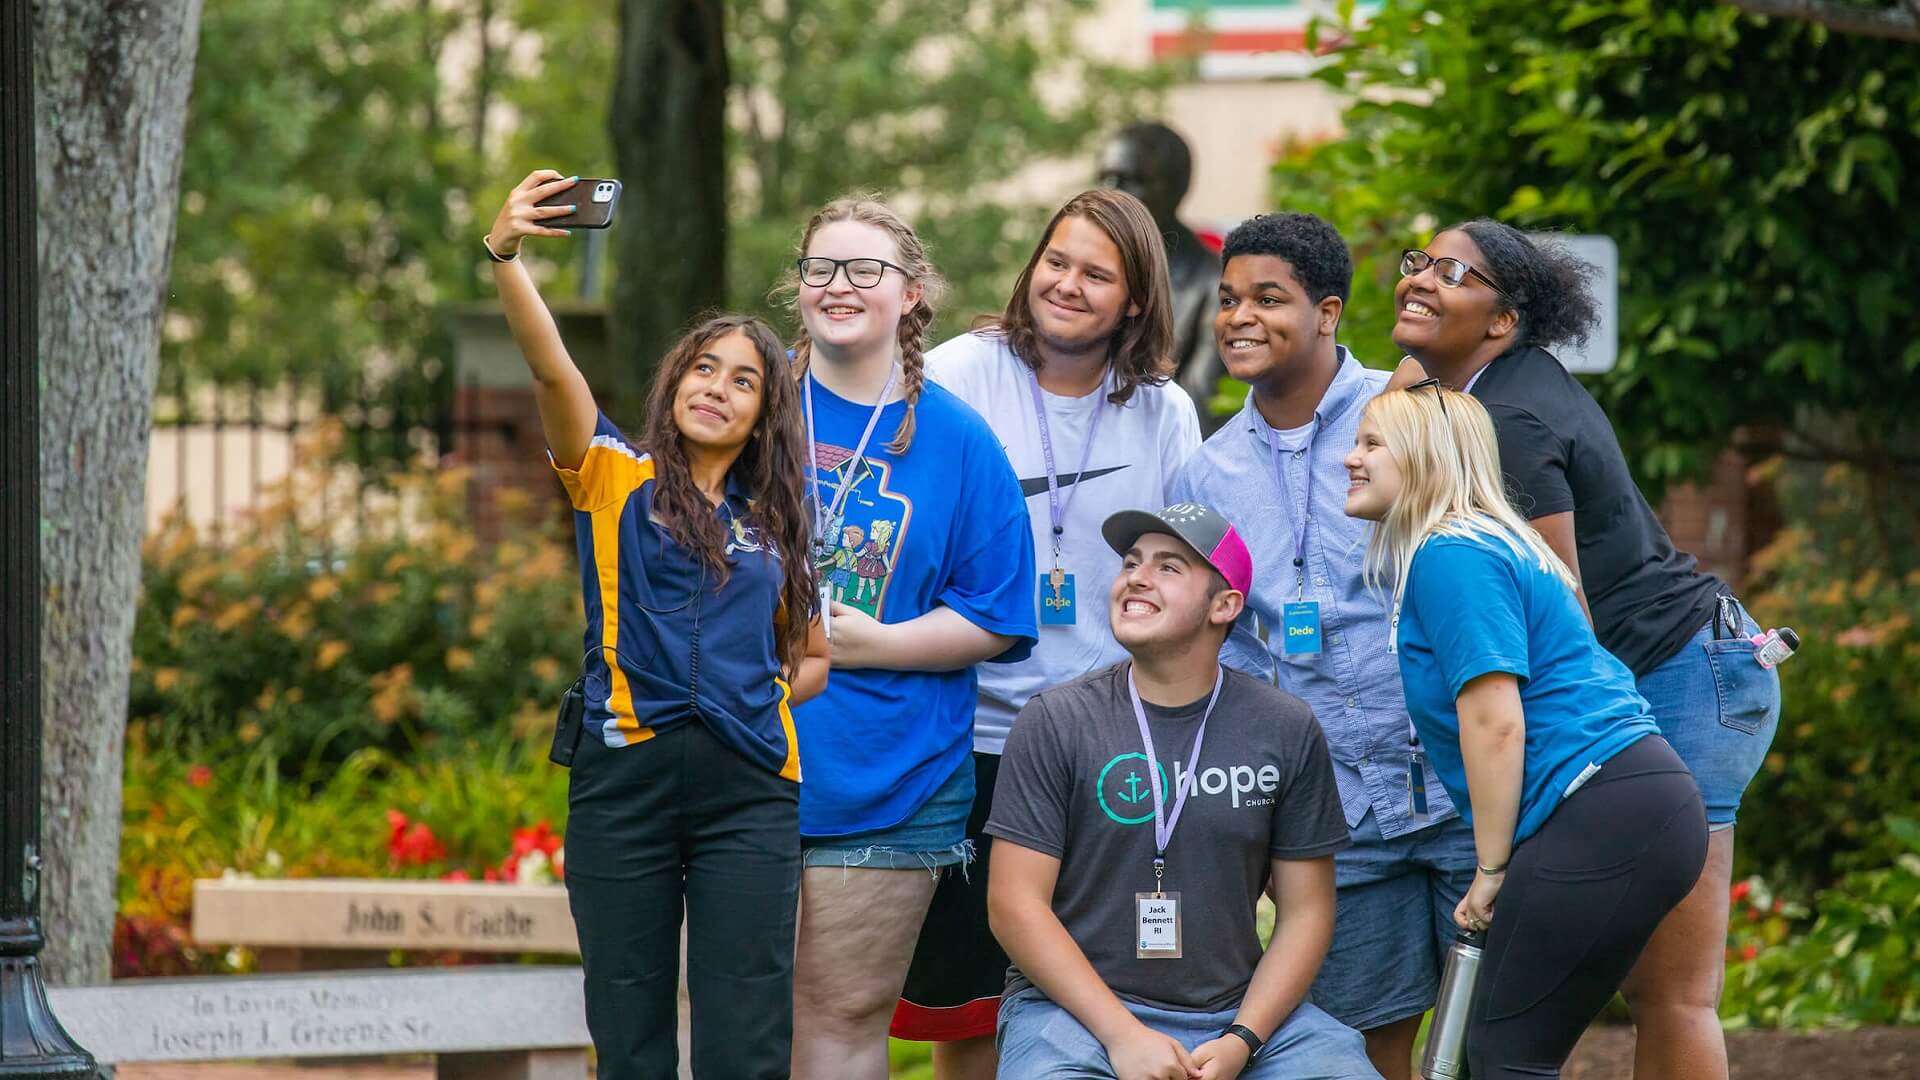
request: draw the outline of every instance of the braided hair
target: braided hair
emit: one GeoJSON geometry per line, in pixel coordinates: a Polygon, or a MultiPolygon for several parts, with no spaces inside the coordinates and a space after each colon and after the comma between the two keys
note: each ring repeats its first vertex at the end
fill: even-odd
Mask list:
{"type": "MultiPolygon", "coordinates": [[[[893,240],[908,281],[922,285],[922,298],[900,316],[896,336],[902,362],[902,387],[907,409],[887,449],[895,455],[906,453],[915,432],[915,407],[925,381],[924,342],[946,284],[933,264],[922,241],[902,217],[873,194],[855,194],[830,201],[810,218],[800,239],[796,258],[804,256],[816,232],[825,225],[847,221],[873,226],[887,233],[893,240]]],[[[810,364],[812,342],[803,319],[793,347],[793,366],[796,376],[804,376],[810,364]]],[[[797,292],[797,274],[790,269],[779,290],[797,292]]]]}

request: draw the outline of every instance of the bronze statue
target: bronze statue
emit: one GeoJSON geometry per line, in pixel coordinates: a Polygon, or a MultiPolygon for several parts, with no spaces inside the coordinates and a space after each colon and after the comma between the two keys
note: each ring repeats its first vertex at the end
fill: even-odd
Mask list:
{"type": "Polygon", "coordinates": [[[1212,433],[1224,419],[1212,416],[1208,404],[1225,369],[1215,345],[1212,324],[1221,269],[1220,259],[1175,214],[1191,183],[1191,151],[1182,137],[1162,123],[1134,123],[1117,132],[1103,150],[1100,163],[1100,184],[1130,193],[1147,205],[1163,235],[1169,262],[1175,335],[1174,351],[1175,377],[1194,400],[1204,433],[1212,433]]]}

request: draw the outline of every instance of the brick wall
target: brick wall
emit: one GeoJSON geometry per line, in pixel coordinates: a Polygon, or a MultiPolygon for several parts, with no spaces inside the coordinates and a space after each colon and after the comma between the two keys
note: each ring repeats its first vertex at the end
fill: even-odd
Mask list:
{"type": "Polygon", "coordinates": [[[1771,528],[1758,501],[1759,492],[1749,489],[1747,461],[1729,449],[1716,460],[1711,475],[1703,484],[1671,487],[1657,512],[1679,550],[1695,555],[1703,568],[1727,581],[1737,593],[1741,588],[1747,557],[1770,537],[1771,528]]]}
{"type": "Polygon", "coordinates": [[[555,516],[563,514],[567,506],[564,491],[547,462],[545,444],[532,388],[462,385],[456,392],[455,407],[456,417],[453,462],[471,469],[469,500],[472,527],[484,543],[501,537],[506,521],[499,494],[511,488],[525,493],[537,504],[551,502],[555,516]]]}

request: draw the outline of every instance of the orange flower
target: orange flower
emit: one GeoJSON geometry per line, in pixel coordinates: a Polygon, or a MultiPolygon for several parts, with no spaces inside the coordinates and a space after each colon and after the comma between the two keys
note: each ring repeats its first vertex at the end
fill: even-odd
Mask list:
{"type": "Polygon", "coordinates": [[[190,767],[187,771],[186,777],[189,784],[196,788],[205,788],[211,785],[213,778],[213,773],[210,767],[203,764],[197,764],[190,767]]]}
{"type": "Polygon", "coordinates": [[[315,657],[315,664],[316,668],[323,671],[331,668],[350,651],[350,647],[346,642],[335,639],[321,643],[315,657]]]}
{"type": "Polygon", "coordinates": [[[308,586],[306,592],[308,597],[315,602],[323,602],[339,593],[339,586],[336,580],[330,577],[320,577],[311,582],[308,586]]]}
{"type": "Polygon", "coordinates": [[[468,649],[453,647],[448,649],[445,655],[445,667],[451,672],[461,672],[470,669],[474,663],[474,655],[468,649]]]}
{"type": "Polygon", "coordinates": [[[163,694],[172,692],[181,681],[181,672],[176,668],[164,667],[155,670],[153,674],[153,683],[155,690],[163,694]]]}

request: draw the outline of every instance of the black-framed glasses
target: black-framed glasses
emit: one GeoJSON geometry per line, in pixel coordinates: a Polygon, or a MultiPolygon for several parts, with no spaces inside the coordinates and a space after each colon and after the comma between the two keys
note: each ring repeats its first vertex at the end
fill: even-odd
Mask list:
{"type": "Polygon", "coordinates": [[[1496,292],[1504,295],[1504,291],[1496,282],[1468,263],[1451,257],[1436,258],[1421,249],[1408,249],[1403,251],[1400,263],[1400,272],[1403,277],[1410,277],[1420,273],[1430,266],[1434,268],[1437,278],[1442,285],[1449,288],[1460,287],[1469,275],[1478,279],[1496,292]]]}
{"type": "Polygon", "coordinates": [[[904,268],[884,260],[872,258],[834,259],[822,257],[805,257],[796,261],[802,282],[811,287],[824,287],[830,284],[836,275],[843,269],[850,285],[862,289],[871,288],[879,284],[887,270],[894,270],[904,277],[910,277],[904,268]]]}
{"type": "Polygon", "coordinates": [[[1446,388],[1438,378],[1429,377],[1404,387],[1408,392],[1430,388],[1435,391],[1435,397],[1443,413],[1443,417],[1450,421],[1444,401],[1444,396],[1446,388]]]}

